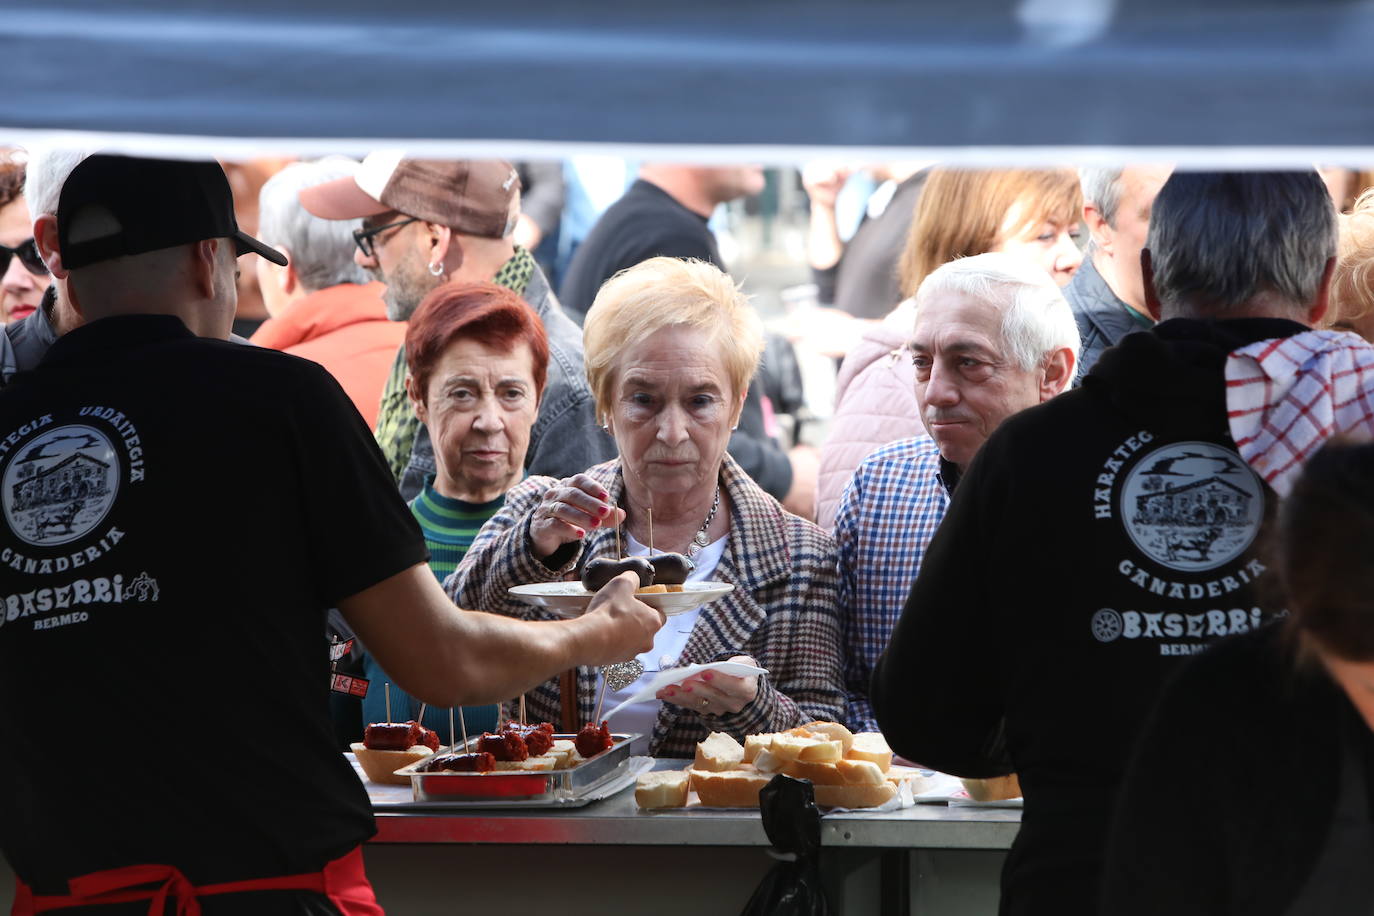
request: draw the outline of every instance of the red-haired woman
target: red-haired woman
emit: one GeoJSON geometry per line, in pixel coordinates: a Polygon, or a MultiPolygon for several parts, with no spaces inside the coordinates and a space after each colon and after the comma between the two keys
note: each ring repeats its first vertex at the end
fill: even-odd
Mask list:
{"type": "MultiPolygon", "coordinates": [[[[544,325],[528,304],[509,289],[489,283],[449,283],[429,292],[409,321],[405,342],[409,373],[406,388],[417,416],[426,426],[434,446],[435,467],[411,505],[431,553],[430,566],[441,583],[456,568],[481,526],[503,506],[507,490],[523,478],[526,452],[547,375],[549,348],[544,325]]],[[[386,720],[383,682],[391,680],[369,654],[364,660],[371,686],[363,708],[366,723],[386,720]]],[[[496,705],[464,710],[469,731],[496,728],[496,705]]],[[[419,704],[411,697],[391,689],[392,721],[416,719],[419,704]]],[[[447,736],[447,712],[436,710],[426,713],[426,725],[447,736]]]]}

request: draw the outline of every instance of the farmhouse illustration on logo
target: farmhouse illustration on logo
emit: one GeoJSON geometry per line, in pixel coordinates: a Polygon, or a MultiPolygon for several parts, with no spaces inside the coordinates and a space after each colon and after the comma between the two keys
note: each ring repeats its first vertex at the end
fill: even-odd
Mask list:
{"type": "Polygon", "coordinates": [[[1253,472],[1230,451],[1208,443],[1191,442],[1168,445],[1146,456],[1130,475],[1122,495],[1123,512],[1130,535],[1140,549],[1160,563],[1175,569],[1212,569],[1231,561],[1247,548],[1257,533],[1263,510],[1263,490],[1253,472]]]}
{"type": "Polygon", "coordinates": [[[68,543],[87,533],[103,519],[114,500],[118,486],[118,461],[111,443],[101,432],[85,426],[68,426],[50,432],[38,438],[6,468],[4,475],[4,509],[12,527],[21,538],[36,545],[68,543]]]}

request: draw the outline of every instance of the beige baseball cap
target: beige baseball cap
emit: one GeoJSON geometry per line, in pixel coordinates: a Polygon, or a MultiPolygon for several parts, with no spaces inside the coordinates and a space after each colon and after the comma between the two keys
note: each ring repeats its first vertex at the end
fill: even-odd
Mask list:
{"type": "Polygon", "coordinates": [[[504,160],[434,160],[406,158],[403,152],[381,151],[367,155],[354,176],[342,178],[300,191],[299,200],[306,210],[319,218],[335,220],[355,219],[392,211],[448,227],[462,234],[501,239],[510,233],[518,217],[519,176],[513,166],[504,160]]]}

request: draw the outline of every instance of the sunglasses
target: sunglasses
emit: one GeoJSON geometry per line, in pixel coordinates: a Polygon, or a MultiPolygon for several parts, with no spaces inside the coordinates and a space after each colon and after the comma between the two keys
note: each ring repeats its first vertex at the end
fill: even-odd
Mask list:
{"type": "Polygon", "coordinates": [[[16,247],[10,247],[0,243],[0,275],[7,271],[12,259],[17,256],[22,264],[30,273],[41,276],[47,276],[50,272],[40,256],[33,238],[30,238],[16,247]]]}
{"type": "Polygon", "coordinates": [[[375,257],[374,239],[380,234],[388,230],[401,227],[417,221],[419,218],[407,218],[392,223],[368,229],[355,229],[352,234],[358,247],[366,257],[371,258],[375,257]]]}

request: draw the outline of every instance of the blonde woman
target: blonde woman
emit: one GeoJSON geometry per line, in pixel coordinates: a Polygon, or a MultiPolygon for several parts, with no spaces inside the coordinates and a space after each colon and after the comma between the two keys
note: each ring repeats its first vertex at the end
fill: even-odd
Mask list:
{"type": "MultiPolygon", "coordinates": [[[[711,730],[736,735],[782,730],[816,719],[838,720],[844,705],[836,601],[836,561],[833,541],[816,526],[786,511],[739,468],[725,450],[764,345],[757,317],[727,275],[705,262],[653,258],[614,276],[602,286],[586,318],[584,343],[587,371],[600,420],[616,440],[621,457],[569,478],[530,477],[509,492],[504,508],[482,529],[446,588],[458,602],[509,615],[538,620],[545,613],[517,603],[506,592],[511,585],[572,579],[587,560],[615,554],[617,525],[627,555],[647,553],[651,509],[654,550],[688,554],[696,567],[690,579],[733,583],[734,591],[694,612],[670,618],[651,650],[638,657],[645,670],[640,681],[606,695],[608,709],[663,669],[728,658],[756,663],[769,671],[767,676],[740,678],[707,673],[663,689],[654,700],[629,706],[609,722],[614,731],[644,733],[651,755],[686,757],[711,730]]],[[[528,715],[573,726],[591,720],[600,684],[597,669],[578,669],[568,715],[564,717],[564,681],[550,681],[527,695],[528,715]]]]}
{"type": "Polygon", "coordinates": [[[1361,194],[1350,212],[1339,216],[1339,240],[1337,262],[1330,287],[1330,304],[1322,323],[1323,327],[1356,333],[1367,341],[1374,341],[1374,188],[1361,194]]]}

